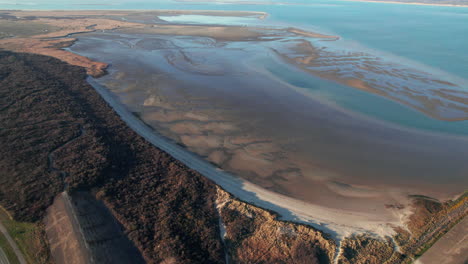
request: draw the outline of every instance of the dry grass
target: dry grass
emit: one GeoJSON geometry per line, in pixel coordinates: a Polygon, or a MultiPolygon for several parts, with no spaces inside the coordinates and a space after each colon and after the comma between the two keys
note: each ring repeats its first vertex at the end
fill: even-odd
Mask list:
{"type": "Polygon", "coordinates": [[[8,259],[10,263],[11,264],[19,264],[19,262],[13,250],[5,237],[1,232],[0,235],[0,247],[4,252],[8,259]]]}
{"type": "MultiPolygon", "coordinates": [[[[0,207],[0,220],[16,243],[23,254],[27,262],[31,264],[43,264],[48,262],[48,249],[45,248],[42,225],[38,223],[31,223],[14,221],[9,213],[2,207],[0,207]]],[[[2,239],[6,239],[2,235],[0,238],[0,246],[2,247],[9,258],[12,264],[17,263],[18,260],[14,257],[15,261],[11,261],[10,254],[14,254],[10,246],[5,247],[2,239]],[[8,247],[11,252],[9,254],[8,247]]]]}

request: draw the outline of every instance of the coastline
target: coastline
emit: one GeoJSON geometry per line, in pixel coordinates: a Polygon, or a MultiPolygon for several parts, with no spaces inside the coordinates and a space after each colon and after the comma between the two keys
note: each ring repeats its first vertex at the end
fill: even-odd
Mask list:
{"type": "Polygon", "coordinates": [[[404,227],[404,220],[409,213],[408,211],[402,212],[402,215],[396,214],[393,219],[383,219],[376,215],[362,214],[355,212],[331,209],[312,204],[282,195],[265,189],[257,185],[242,179],[235,177],[230,174],[193,154],[167,139],[159,135],[144,123],[138,119],[128,110],[105,88],[92,79],[92,77],[88,77],[88,81],[128,126],[155,146],[166,152],[181,162],[213,181],[218,185],[239,199],[265,209],[273,211],[279,214],[283,220],[306,224],[328,233],[335,234],[335,238],[341,239],[352,234],[366,233],[370,233],[384,237],[394,235],[394,229],[390,225],[404,227]]]}
{"type": "MultiPolygon", "coordinates": [[[[246,184],[242,184],[244,187],[247,186],[251,189],[253,193],[262,193],[256,196],[267,197],[261,201],[256,201],[252,198],[253,203],[257,205],[260,203],[264,203],[268,205],[265,206],[273,206],[266,203],[279,204],[283,205],[290,203],[298,206],[290,206],[293,207],[306,207],[310,209],[297,210],[296,212],[291,213],[290,210],[286,210],[285,213],[280,215],[292,215],[290,219],[292,219],[298,215],[301,217],[298,217],[299,221],[308,221],[307,219],[313,219],[309,221],[314,224],[320,228],[321,225],[327,225],[327,224],[336,226],[338,231],[342,234],[346,232],[351,233],[349,226],[344,225],[343,229],[343,223],[339,222],[339,223],[331,221],[330,220],[343,218],[341,213],[344,213],[346,215],[351,215],[355,213],[355,212],[351,210],[336,213],[336,210],[329,208],[323,208],[326,206],[317,206],[313,204],[308,204],[301,201],[292,199],[295,201],[281,202],[285,200],[283,196],[276,193],[270,192],[265,192],[266,188],[262,188],[255,184],[250,185],[250,182],[246,181],[246,184]],[[327,216],[319,219],[314,219],[314,215],[327,216]]],[[[360,222],[356,226],[352,226],[352,228],[356,228],[356,230],[365,230],[376,229],[382,234],[392,233],[391,228],[383,230],[379,227],[375,227],[385,222],[386,219],[382,218],[384,220],[377,220],[377,222],[370,223],[362,220],[368,218],[372,218],[374,219],[379,217],[369,217],[369,215],[358,213],[361,218],[355,218],[356,222],[360,222]]],[[[409,212],[397,212],[397,217],[400,221],[403,218],[400,218],[401,214],[407,215],[409,212]]],[[[242,197],[248,197],[248,195],[244,193],[245,194],[234,195],[240,199],[247,200],[242,197]]],[[[389,222],[401,226],[401,222],[393,222],[393,220],[388,221],[389,222]]],[[[228,191],[234,194],[236,191],[236,189],[229,189],[228,191]]],[[[250,190],[245,188],[237,188],[241,191],[250,190]]],[[[260,206],[267,209],[270,207],[260,206]]],[[[102,59],[97,59],[101,61],[107,61],[102,59]]],[[[269,209],[273,211],[279,211],[274,209],[269,209]]],[[[211,178],[213,180],[216,175],[211,178]]],[[[154,32],[160,33],[155,30],[154,32]]],[[[347,222],[352,222],[348,220],[347,222]]],[[[182,35],[182,33],[178,33],[182,35]]],[[[170,33],[174,34],[173,32],[170,33]]]]}

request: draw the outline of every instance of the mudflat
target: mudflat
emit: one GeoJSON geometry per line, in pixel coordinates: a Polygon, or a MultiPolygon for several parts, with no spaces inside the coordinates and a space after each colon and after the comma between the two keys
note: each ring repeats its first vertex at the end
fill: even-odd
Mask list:
{"type": "MultiPolygon", "coordinates": [[[[82,35],[79,40],[70,50],[84,56],[111,63],[108,75],[96,80],[114,93],[120,101],[157,132],[178,142],[224,169],[261,186],[302,200],[335,208],[347,209],[393,215],[384,204],[407,204],[405,193],[419,193],[439,197],[455,195],[463,190],[464,184],[466,140],[454,136],[433,134],[397,127],[361,117],[351,112],[342,110],[305,96],[282,82],[256,69],[255,62],[236,63],[234,58],[254,56],[262,48],[249,48],[250,40],[237,35],[238,41],[227,40],[208,30],[204,36],[181,36],[181,31],[174,36],[163,34],[159,36],[158,27],[147,29],[126,29],[102,34],[98,33],[82,35]],[[439,175],[450,175],[451,180],[443,179],[439,175]]],[[[172,26],[184,30],[192,26],[172,26]]],[[[267,42],[257,39],[256,44],[267,42]]]]}

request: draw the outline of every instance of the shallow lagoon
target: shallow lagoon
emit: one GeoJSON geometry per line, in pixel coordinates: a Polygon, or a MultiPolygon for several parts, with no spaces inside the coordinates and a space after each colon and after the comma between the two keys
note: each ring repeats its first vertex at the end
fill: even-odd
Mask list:
{"type": "Polygon", "coordinates": [[[260,60],[258,63],[265,65],[265,69],[278,78],[300,89],[314,97],[343,108],[348,109],[374,119],[388,122],[398,126],[403,126],[409,128],[420,129],[438,133],[445,133],[463,136],[468,135],[468,121],[449,122],[432,118],[416,110],[380,96],[370,94],[366,92],[355,89],[349,89],[349,87],[321,79],[312,77],[308,74],[290,65],[273,62],[278,58],[270,57],[260,60]]]}

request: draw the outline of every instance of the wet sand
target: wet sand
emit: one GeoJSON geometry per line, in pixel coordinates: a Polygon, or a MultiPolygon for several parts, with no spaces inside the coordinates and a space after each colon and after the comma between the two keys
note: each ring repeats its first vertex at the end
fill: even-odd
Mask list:
{"type": "MultiPolygon", "coordinates": [[[[160,16],[174,16],[188,14],[193,14],[211,16],[222,16],[251,17],[259,19],[263,19],[268,15],[263,12],[239,11],[209,11],[201,10],[197,11],[175,10],[141,11],[114,11],[94,10],[52,11],[41,11],[3,10],[0,19],[0,48],[18,52],[26,52],[50,56],[54,57],[67,62],[71,64],[87,68],[88,75],[99,76],[105,74],[105,70],[108,65],[106,63],[89,60],[88,58],[65,51],[61,49],[72,45],[76,39],[71,36],[80,33],[93,32],[99,30],[110,30],[118,28],[131,28],[136,29],[145,26],[148,22],[153,23],[165,22],[157,17],[160,16]]],[[[248,29],[243,31],[250,32],[248,29]]]]}
{"type": "Polygon", "coordinates": [[[262,187],[237,177],[209,163],[202,158],[190,152],[154,131],[133,114],[122,104],[117,99],[114,94],[98,83],[92,78],[88,78],[88,82],[92,85],[126,123],[135,131],[155,146],[166,152],[192,169],[197,171],[225,190],[217,190],[221,193],[228,192],[243,201],[277,213],[282,220],[310,225],[331,235],[338,241],[352,234],[359,234],[366,233],[381,236],[392,236],[396,231],[394,227],[405,227],[405,218],[412,212],[407,208],[403,210],[393,210],[391,215],[361,212],[331,208],[326,206],[309,203],[270,191],[262,187]]]}
{"type": "MultiPolygon", "coordinates": [[[[127,30],[111,33],[83,35],[70,50],[93,59],[110,63],[109,75],[97,80],[113,92],[122,103],[158,132],[212,162],[218,166],[262,187],[297,199],[332,208],[383,215],[391,218],[396,214],[405,215],[388,207],[392,204],[408,204],[406,194],[415,193],[424,194],[441,198],[447,198],[465,190],[468,168],[466,161],[467,140],[447,135],[438,135],[391,126],[360,117],[351,112],[338,109],[299,93],[258,70],[253,70],[250,63],[238,64],[236,58],[264,54],[266,48],[251,44],[250,35],[241,42],[232,42],[219,37],[168,36],[156,33],[151,28],[149,33],[127,30]]],[[[254,41],[258,43],[263,40],[259,38],[254,41]]]]}
{"type": "Polygon", "coordinates": [[[468,93],[461,85],[442,80],[432,74],[391,63],[369,54],[357,52],[334,52],[313,46],[310,41],[300,40],[294,40],[288,49],[276,50],[277,54],[287,61],[314,75],[368,92],[389,98],[418,110],[433,118],[450,121],[468,120],[468,93]]]}

